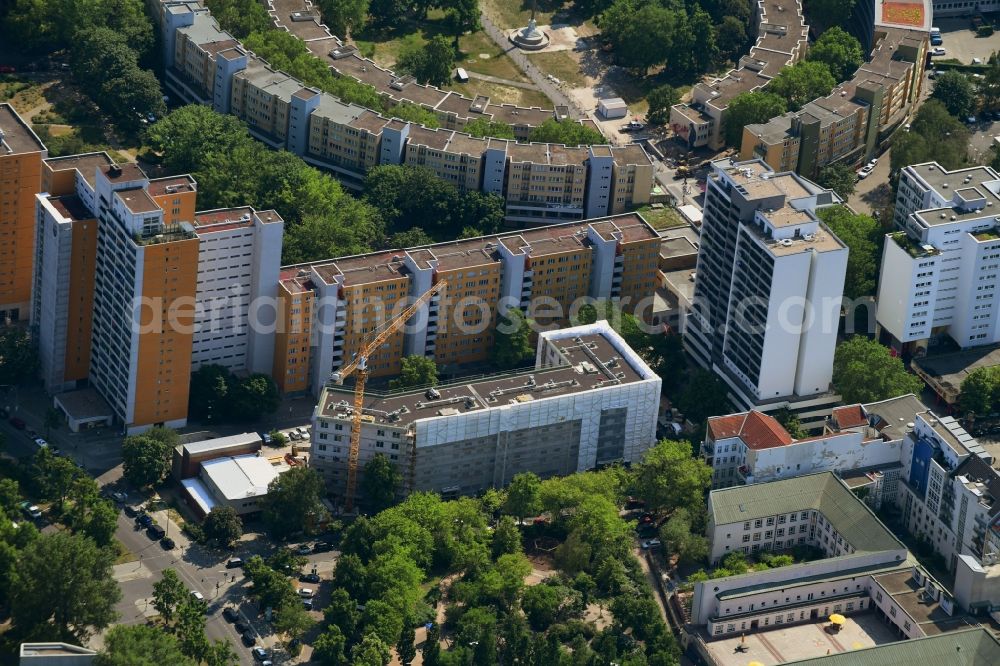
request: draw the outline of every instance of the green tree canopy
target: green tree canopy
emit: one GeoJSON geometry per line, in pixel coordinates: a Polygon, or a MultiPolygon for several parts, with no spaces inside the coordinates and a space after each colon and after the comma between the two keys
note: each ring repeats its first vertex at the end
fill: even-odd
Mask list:
{"type": "Polygon", "coordinates": [[[299,532],[311,533],[323,519],[327,512],[322,502],[325,492],[323,479],[314,468],[294,467],[273,480],[269,485],[268,492],[262,503],[262,516],[272,533],[280,539],[299,532]]]}
{"type": "Polygon", "coordinates": [[[725,383],[712,372],[701,369],[696,369],[689,375],[687,383],[677,399],[676,404],[684,414],[685,418],[697,427],[702,426],[708,417],[728,413],[729,405],[725,383]]]}
{"type": "Polygon", "coordinates": [[[170,469],[173,450],[177,443],[176,431],[160,427],[155,427],[145,433],[126,437],[122,444],[123,474],[129,482],[141,488],[156,485],[165,478],[170,469]]]}
{"type": "Polygon", "coordinates": [[[397,492],[402,480],[402,476],[395,466],[384,453],[377,453],[364,466],[360,486],[368,509],[373,512],[377,512],[387,508],[395,501],[397,492]]]}
{"type": "Polygon", "coordinates": [[[638,495],[644,499],[649,507],[658,510],[669,512],[681,507],[701,507],[704,502],[704,496],[711,484],[711,469],[701,460],[693,457],[690,443],[683,441],[663,440],[646,452],[641,463],[635,468],[635,484],[638,495]]]}
{"type": "Polygon", "coordinates": [[[508,307],[506,312],[498,318],[492,353],[493,362],[498,368],[509,369],[518,367],[534,356],[535,351],[531,341],[531,322],[518,307],[508,307]]]}
{"type": "Polygon", "coordinates": [[[39,365],[37,346],[31,338],[27,328],[16,326],[2,325],[6,322],[0,322],[0,385],[10,385],[19,384],[30,379],[36,375],[39,365]]]}
{"type": "Polygon", "coordinates": [[[806,60],[781,70],[767,85],[767,91],[787,100],[788,109],[794,111],[799,109],[811,100],[828,95],[837,83],[826,63],[806,60]]]}
{"type": "Polygon", "coordinates": [[[161,579],[153,584],[153,606],[168,625],[173,621],[179,608],[189,598],[189,592],[175,570],[167,567],[161,574],[161,579]]]}
{"type": "Polygon", "coordinates": [[[692,564],[702,562],[707,559],[709,552],[709,546],[707,538],[693,528],[691,515],[688,509],[682,507],[677,509],[667,522],[660,528],[660,538],[668,552],[677,554],[681,562],[692,564]]]}
{"type": "Polygon", "coordinates": [[[121,597],[121,591],[110,573],[114,556],[109,550],[99,548],[91,538],[64,532],[42,535],[28,544],[19,554],[11,588],[11,615],[15,625],[27,631],[51,624],[59,636],[85,638],[94,630],[100,630],[111,624],[117,616],[115,606],[121,597]]]}
{"type": "Polygon", "coordinates": [[[959,402],[963,410],[982,416],[993,412],[1000,399],[1000,368],[994,366],[977,368],[968,374],[962,381],[959,402]]]}
{"type": "Polygon", "coordinates": [[[882,230],[878,222],[870,216],[852,213],[845,205],[819,209],[818,216],[849,248],[844,293],[846,297],[854,299],[874,295],[881,251],[882,230]]]}
{"type": "Polygon", "coordinates": [[[963,120],[975,111],[977,100],[977,95],[975,87],[965,73],[955,70],[948,70],[939,75],[934,82],[932,97],[942,103],[950,114],[963,120]]]}
{"type": "Polygon", "coordinates": [[[531,472],[523,472],[514,476],[508,488],[507,499],[504,507],[504,511],[518,518],[518,522],[523,522],[524,518],[538,513],[541,509],[540,494],[541,482],[537,475],[531,472]]]}
{"type": "Polygon", "coordinates": [[[343,38],[356,29],[363,27],[367,19],[369,0],[319,0],[318,5],[324,22],[331,30],[335,34],[343,38]]]}
{"type": "Polygon", "coordinates": [[[280,395],[276,384],[270,376],[262,373],[255,373],[238,381],[232,392],[229,408],[233,418],[243,421],[251,421],[259,419],[262,415],[274,413],[280,404],[280,395]]]}
{"type": "Polygon", "coordinates": [[[861,336],[855,336],[837,346],[835,355],[833,373],[833,383],[836,390],[847,404],[875,402],[910,393],[919,394],[923,386],[922,381],[917,377],[908,373],[900,359],[891,355],[889,349],[875,341],[861,336]]]}
{"type": "Polygon", "coordinates": [[[839,163],[826,166],[820,170],[817,179],[817,183],[824,187],[831,189],[845,201],[854,193],[858,178],[856,172],[848,165],[839,163]]]}
{"type": "Polygon", "coordinates": [[[653,89],[647,94],[647,100],[649,107],[646,118],[648,122],[657,125],[663,125],[669,122],[670,108],[680,101],[680,95],[672,86],[664,84],[653,89]]]}
{"type": "Polygon", "coordinates": [[[399,377],[390,381],[390,387],[394,389],[400,389],[421,386],[432,386],[438,383],[437,366],[433,359],[425,356],[417,355],[407,355],[402,359],[399,377]]]}
{"type": "Polygon", "coordinates": [[[608,142],[600,132],[578,122],[569,120],[561,121],[549,119],[530,131],[528,139],[532,142],[555,143],[571,146],[603,144],[608,142]]]}
{"type": "Polygon", "coordinates": [[[202,525],[202,529],[206,539],[220,547],[229,547],[236,543],[243,535],[243,527],[242,520],[233,507],[229,506],[215,506],[207,515],[202,525]]]}
{"type": "Polygon", "coordinates": [[[807,0],[803,3],[805,12],[811,25],[817,25],[822,32],[817,44],[822,40],[824,35],[833,31],[843,32],[838,26],[846,24],[852,12],[857,0],[807,0]]]}
{"type": "Polygon", "coordinates": [[[763,123],[787,111],[787,101],[783,98],[768,91],[756,91],[739,94],[730,102],[725,115],[723,125],[724,134],[727,145],[738,148],[742,143],[743,130],[746,125],[763,123]]]}
{"type": "Polygon", "coordinates": [[[950,170],[958,168],[967,163],[970,132],[966,125],[948,112],[947,108],[938,99],[929,99],[918,110],[911,125],[911,131],[897,133],[892,143],[891,166],[894,172],[911,165],[935,160],[950,170]]]}
{"type": "Polygon", "coordinates": [[[732,15],[725,15],[717,28],[717,44],[721,56],[730,61],[736,61],[744,53],[747,42],[746,21],[732,15]]]}
{"type": "Polygon", "coordinates": [[[495,121],[485,117],[480,117],[466,124],[462,131],[476,137],[493,137],[515,140],[515,135],[512,127],[501,121],[495,121]]]}
{"type": "Polygon", "coordinates": [[[401,71],[415,76],[419,82],[442,87],[450,81],[455,63],[455,51],[451,41],[443,35],[436,35],[424,44],[412,41],[404,46],[397,61],[397,68],[401,71]]]}
{"type": "Polygon", "coordinates": [[[142,624],[135,625],[115,625],[107,634],[104,647],[95,660],[95,666],[161,666],[168,664],[182,666],[195,666],[196,662],[182,653],[177,639],[174,635],[159,628],[142,624]]]}

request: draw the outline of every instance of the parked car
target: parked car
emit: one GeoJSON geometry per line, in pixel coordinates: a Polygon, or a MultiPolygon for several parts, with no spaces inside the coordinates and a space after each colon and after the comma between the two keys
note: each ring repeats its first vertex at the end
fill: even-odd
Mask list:
{"type": "Polygon", "coordinates": [[[653,549],[658,548],[662,545],[660,539],[650,539],[642,542],[641,545],[642,549],[653,549]]]}
{"type": "Polygon", "coordinates": [[[226,564],[226,569],[238,568],[242,568],[244,564],[243,558],[235,557],[228,560],[226,564]]]}
{"type": "Polygon", "coordinates": [[[241,638],[242,642],[247,646],[252,646],[256,644],[256,636],[252,631],[248,630],[243,632],[241,638]]]}
{"type": "Polygon", "coordinates": [[[44,448],[48,447],[48,442],[44,439],[40,437],[36,437],[33,441],[34,441],[35,445],[40,448],[44,448]]]}
{"type": "Polygon", "coordinates": [[[978,121],[976,121],[976,117],[971,115],[966,118],[966,122],[969,124],[974,124],[978,121]]]}
{"type": "Polygon", "coordinates": [[[333,544],[328,542],[321,541],[314,544],[313,549],[313,553],[329,552],[333,550],[333,544]]]}
{"type": "Polygon", "coordinates": [[[164,538],[165,534],[165,530],[161,526],[154,524],[150,524],[147,529],[147,534],[151,539],[155,540],[159,540],[164,538]]]}
{"type": "Polygon", "coordinates": [[[318,574],[313,572],[307,573],[300,574],[299,579],[300,582],[305,582],[314,584],[318,584],[321,580],[318,574]]]}
{"type": "Polygon", "coordinates": [[[874,167],[870,165],[866,165],[857,171],[857,176],[860,181],[864,179],[873,172],[874,167]]]}
{"type": "Polygon", "coordinates": [[[138,515],[139,509],[132,505],[126,504],[124,507],[124,511],[126,516],[134,518],[138,515]]]}
{"type": "Polygon", "coordinates": [[[246,634],[249,630],[249,625],[241,619],[237,619],[234,623],[234,627],[236,631],[240,634],[246,634]]]}
{"type": "Polygon", "coordinates": [[[175,543],[172,538],[166,537],[160,540],[161,547],[165,550],[171,550],[175,548],[175,543]]]}
{"type": "Polygon", "coordinates": [[[308,544],[301,544],[295,551],[300,555],[308,555],[313,552],[313,548],[308,544]]]}
{"type": "Polygon", "coordinates": [[[228,606],[223,609],[222,615],[226,620],[231,623],[236,623],[239,619],[239,613],[232,606],[228,606]]]}
{"type": "Polygon", "coordinates": [[[266,445],[270,445],[272,442],[272,438],[270,434],[268,433],[258,433],[261,438],[262,442],[266,445]]]}
{"type": "Polygon", "coordinates": [[[31,518],[36,520],[42,517],[42,513],[39,507],[33,504],[29,501],[23,501],[20,505],[23,512],[31,518]]]}
{"type": "Polygon", "coordinates": [[[933,56],[942,56],[946,55],[946,48],[938,46],[932,49],[931,54],[933,56]]]}
{"type": "Polygon", "coordinates": [[[315,595],[315,591],[310,588],[299,588],[298,593],[303,598],[311,598],[315,595]]]}
{"type": "Polygon", "coordinates": [[[12,417],[7,420],[15,429],[22,430],[26,429],[26,425],[25,421],[18,417],[12,417]]]}
{"type": "Polygon", "coordinates": [[[112,492],[112,498],[117,502],[123,504],[127,502],[128,498],[126,493],[120,491],[112,492]]]}
{"type": "Polygon", "coordinates": [[[260,647],[254,647],[251,652],[254,658],[258,661],[265,661],[268,657],[268,652],[264,648],[260,647]]]}
{"type": "Polygon", "coordinates": [[[135,518],[135,523],[141,527],[148,527],[152,524],[153,520],[148,514],[142,513],[135,518]]]}
{"type": "Polygon", "coordinates": [[[310,598],[311,599],[304,599],[303,601],[303,605],[304,609],[309,611],[313,610],[314,605],[314,601],[310,598]]]}
{"type": "Polygon", "coordinates": [[[196,600],[196,601],[201,602],[207,604],[204,596],[201,592],[194,590],[190,590],[190,596],[196,600]]]}

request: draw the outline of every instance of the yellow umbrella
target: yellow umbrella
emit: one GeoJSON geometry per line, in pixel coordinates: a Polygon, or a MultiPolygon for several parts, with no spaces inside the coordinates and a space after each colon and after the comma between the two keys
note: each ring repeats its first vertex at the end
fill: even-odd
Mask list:
{"type": "Polygon", "coordinates": [[[843,615],[835,613],[829,616],[829,620],[832,624],[837,625],[842,625],[846,623],[846,619],[843,615]]]}
{"type": "Polygon", "coordinates": [[[750,666],[765,666],[764,664],[758,661],[752,661],[747,665],[750,666]]]}

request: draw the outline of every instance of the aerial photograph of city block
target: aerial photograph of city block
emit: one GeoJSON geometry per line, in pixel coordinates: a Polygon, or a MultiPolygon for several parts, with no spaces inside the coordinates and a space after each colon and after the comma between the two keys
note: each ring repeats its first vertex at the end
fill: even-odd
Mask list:
{"type": "Polygon", "coordinates": [[[0,666],[918,666],[1000,665],[1000,0],[0,0],[0,666]]]}

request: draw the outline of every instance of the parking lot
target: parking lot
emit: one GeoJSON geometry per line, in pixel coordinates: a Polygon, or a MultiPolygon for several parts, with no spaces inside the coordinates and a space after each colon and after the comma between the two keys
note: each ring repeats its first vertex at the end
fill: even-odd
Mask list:
{"type": "Polygon", "coordinates": [[[946,53],[941,59],[949,59],[954,58],[965,64],[970,64],[974,58],[979,58],[985,62],[993,52],[1000,51],[1000,31],[995,32],[991,37],[977,37],[975,32],[970,29],[970,20],[958,18],[944,18],[934,20],[934,25],[940,28],[946,53]]]}

